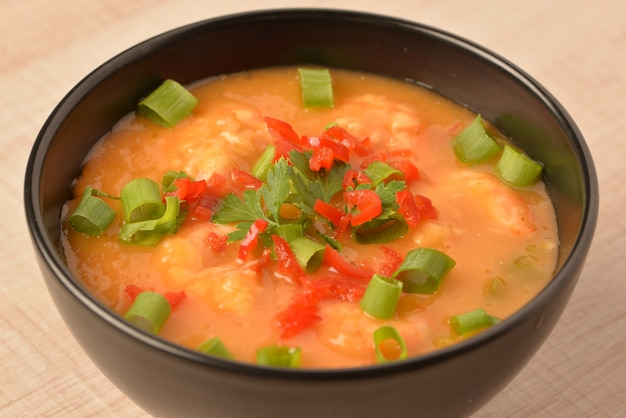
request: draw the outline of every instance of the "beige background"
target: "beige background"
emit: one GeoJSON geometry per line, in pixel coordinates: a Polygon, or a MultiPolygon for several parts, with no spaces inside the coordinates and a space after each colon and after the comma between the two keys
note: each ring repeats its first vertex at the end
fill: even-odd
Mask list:
{"type": "Polygon", "coordinates": [[[24,170],[31,146],[42,123],[65,93],[91,70],[115,54],[148,37],[193,21],[250,9],[300,6],[357,9],[410,19],[451,31],[481,44],[513,61],[541,82],[565,105],[586,137],[596,162],[601,186],[601,207],[597,235],[582,277],[564,316],[544,346],[517,378],[476,417],[617,417],[626,414],[626,217],[623,206],[625,195],[626,123],[626,2],[622,0],[483,0],[479,2],[440,0],[329,1],[325,0],[291,2],[275,0],[260,1],[72,0],[0,0],[0,191],[0,415],[10,417],[85,417],[94,416],[145,417],[144,413],[107,381],[78,347],[61,320],[47,294],[36,265],[25,224],[22,203],[24,170]]]}

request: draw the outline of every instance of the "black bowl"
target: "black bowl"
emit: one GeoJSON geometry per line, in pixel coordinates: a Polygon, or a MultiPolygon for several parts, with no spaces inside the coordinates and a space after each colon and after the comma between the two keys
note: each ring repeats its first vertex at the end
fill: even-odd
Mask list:
{"type": "Polygon", "coordinates": [[[80,345],[107,377],[141,407],[155,416],[273,417],[302,417],[461,416],[473,413],[502,389],[523,367],[547,337],[560,316],[576,284],[592,240],[598,213],[598,185],[593,163],[582,135],[561,105],[534,79],[494,53],[449,33],[404,20],[356,12],[317,9],[260,11],[207,20],[162,34],[123,52],[92,72],[65,97],[45,123],[35,143],[26,171],[25,192],[26,217],[42,273],[56,306],[80,345]],[[378,366],[339,370],[294,370],[272,369],[212,358],[181,347],[135,329],[96,299],[69,271],[59,250],[60,212],[63,203],[72,196],[70,186],[80,172],[82,162],[89,149],[123,116],[133,110],[139,98],[168,77],[187,83],[215,75],[262,67],[306,63],[361,70],[422,83],[483,115],[545,166],[545,180],[554,203],[559,228],[560,247],[557,270],[551,283],[527,305],[499,325],[457,345],[407,361],[378,366]]]}

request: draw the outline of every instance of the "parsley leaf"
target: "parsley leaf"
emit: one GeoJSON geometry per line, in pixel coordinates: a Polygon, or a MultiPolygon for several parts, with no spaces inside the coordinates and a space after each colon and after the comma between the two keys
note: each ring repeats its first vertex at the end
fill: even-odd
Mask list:
{"type": "Polygon", "coordinates": [[[237,195],[231,193],[225,196],[222,208],[213,216],[213,223],[223,224],[246,221],[253,222],[257,219],[261,218],[269,221],[265,215],[261,203],[261,192],[258,190],[244,190],[241,200],[237,195]]]}
{"type": "Polygon", "coordinates": [[[286,160],[281,158],[274,164],[273,169],[269,169],[267,173],[267,182],[262,186],[260,190],[267,208],[275,221],[279,222],[279,212],[280,208],[289,195],[290,189],[290,182],[288,165],[286,160]]]}

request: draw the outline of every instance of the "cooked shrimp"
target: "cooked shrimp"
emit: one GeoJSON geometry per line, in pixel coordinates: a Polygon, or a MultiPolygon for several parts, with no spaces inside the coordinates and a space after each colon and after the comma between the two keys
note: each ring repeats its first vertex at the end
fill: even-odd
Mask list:
{"type": "Polygon", "coordinates": [[[419,131],[420,125],[420,118],[408,107],[391,100],[384,96],[369,94],[365,94],[340,104],[337,109],[342,113],[356,115],[354,116],[337,118],[336,122],[356,136],[362,138],[369,137],[373,144],[381,144],[386,143],[389,149],[401,149],[410,148],[419,131]]]}
{"type": "Polygon", "coordinates": [[[339,354],[353,358],[368,361],[375,359],[375,349],[373,339],[373,334],[376,329],[384,325],[391,325],[401,334],[407,346],[416,344],[420,338],[419,328],[424,326],[418,317],[411,318],[407,317],[388,320],[382,320],[373,318],[364,313],[358,304],[342,302],[326,306],[320,311],[324,319],[317,328],[318,337],[321,343],[339,354]]]}
{"type": "Polygon", "coordinates": [[[450,187],[459,190],[467,189],[474,196],[482,202],[490,217],[500,226],[517,235],[527,234],[536,230],[536,226],[531,218],[531,214],[528,204],[512,190],[493,175],[485,173],[470,171],[464,171],[463,173],[454,175],[450,177],[450,187]]]}

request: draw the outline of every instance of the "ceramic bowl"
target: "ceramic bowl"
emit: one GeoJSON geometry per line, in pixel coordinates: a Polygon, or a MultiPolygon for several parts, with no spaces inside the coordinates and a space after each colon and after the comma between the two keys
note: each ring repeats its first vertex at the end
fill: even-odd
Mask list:
{"type": "Polygon", "coordinates": [[[434,28],[395,18],[352,11],[287,9],[251,12],[206,20],[164,33],[123,52],[93,71],[69,92],[43,125],[32,150],[25,178],[25,210],[34,248],[49,292],[68,328],[94,363],[124,393],[153,416],[174,417],[373,417],[390,416],[459,417],[473,413],[497,394],[524,366],[548,336],[560,316],[576,284],[592,240],[598,212],[598,186],[592,159],[581,133],[564,108],[542,85],[510,62],[472,42],[434,28]],[[262,367],[208,357],[147,334],[129,325],[89,293],[66,267],[59,244],[61,206],[71,197],[71,186],[89,149],[122,117],[133,110],[139,98],[168,77],[187,83],[215,75],[270,66],[312,64],[365,71],[418,82],[480,113],[545,166],[545,181],[555,207],[560,239],[558,265],[551,283],[527,305],[497,326],[452,347],[401,362],[343,370],[288,370],[262,367]]]}

